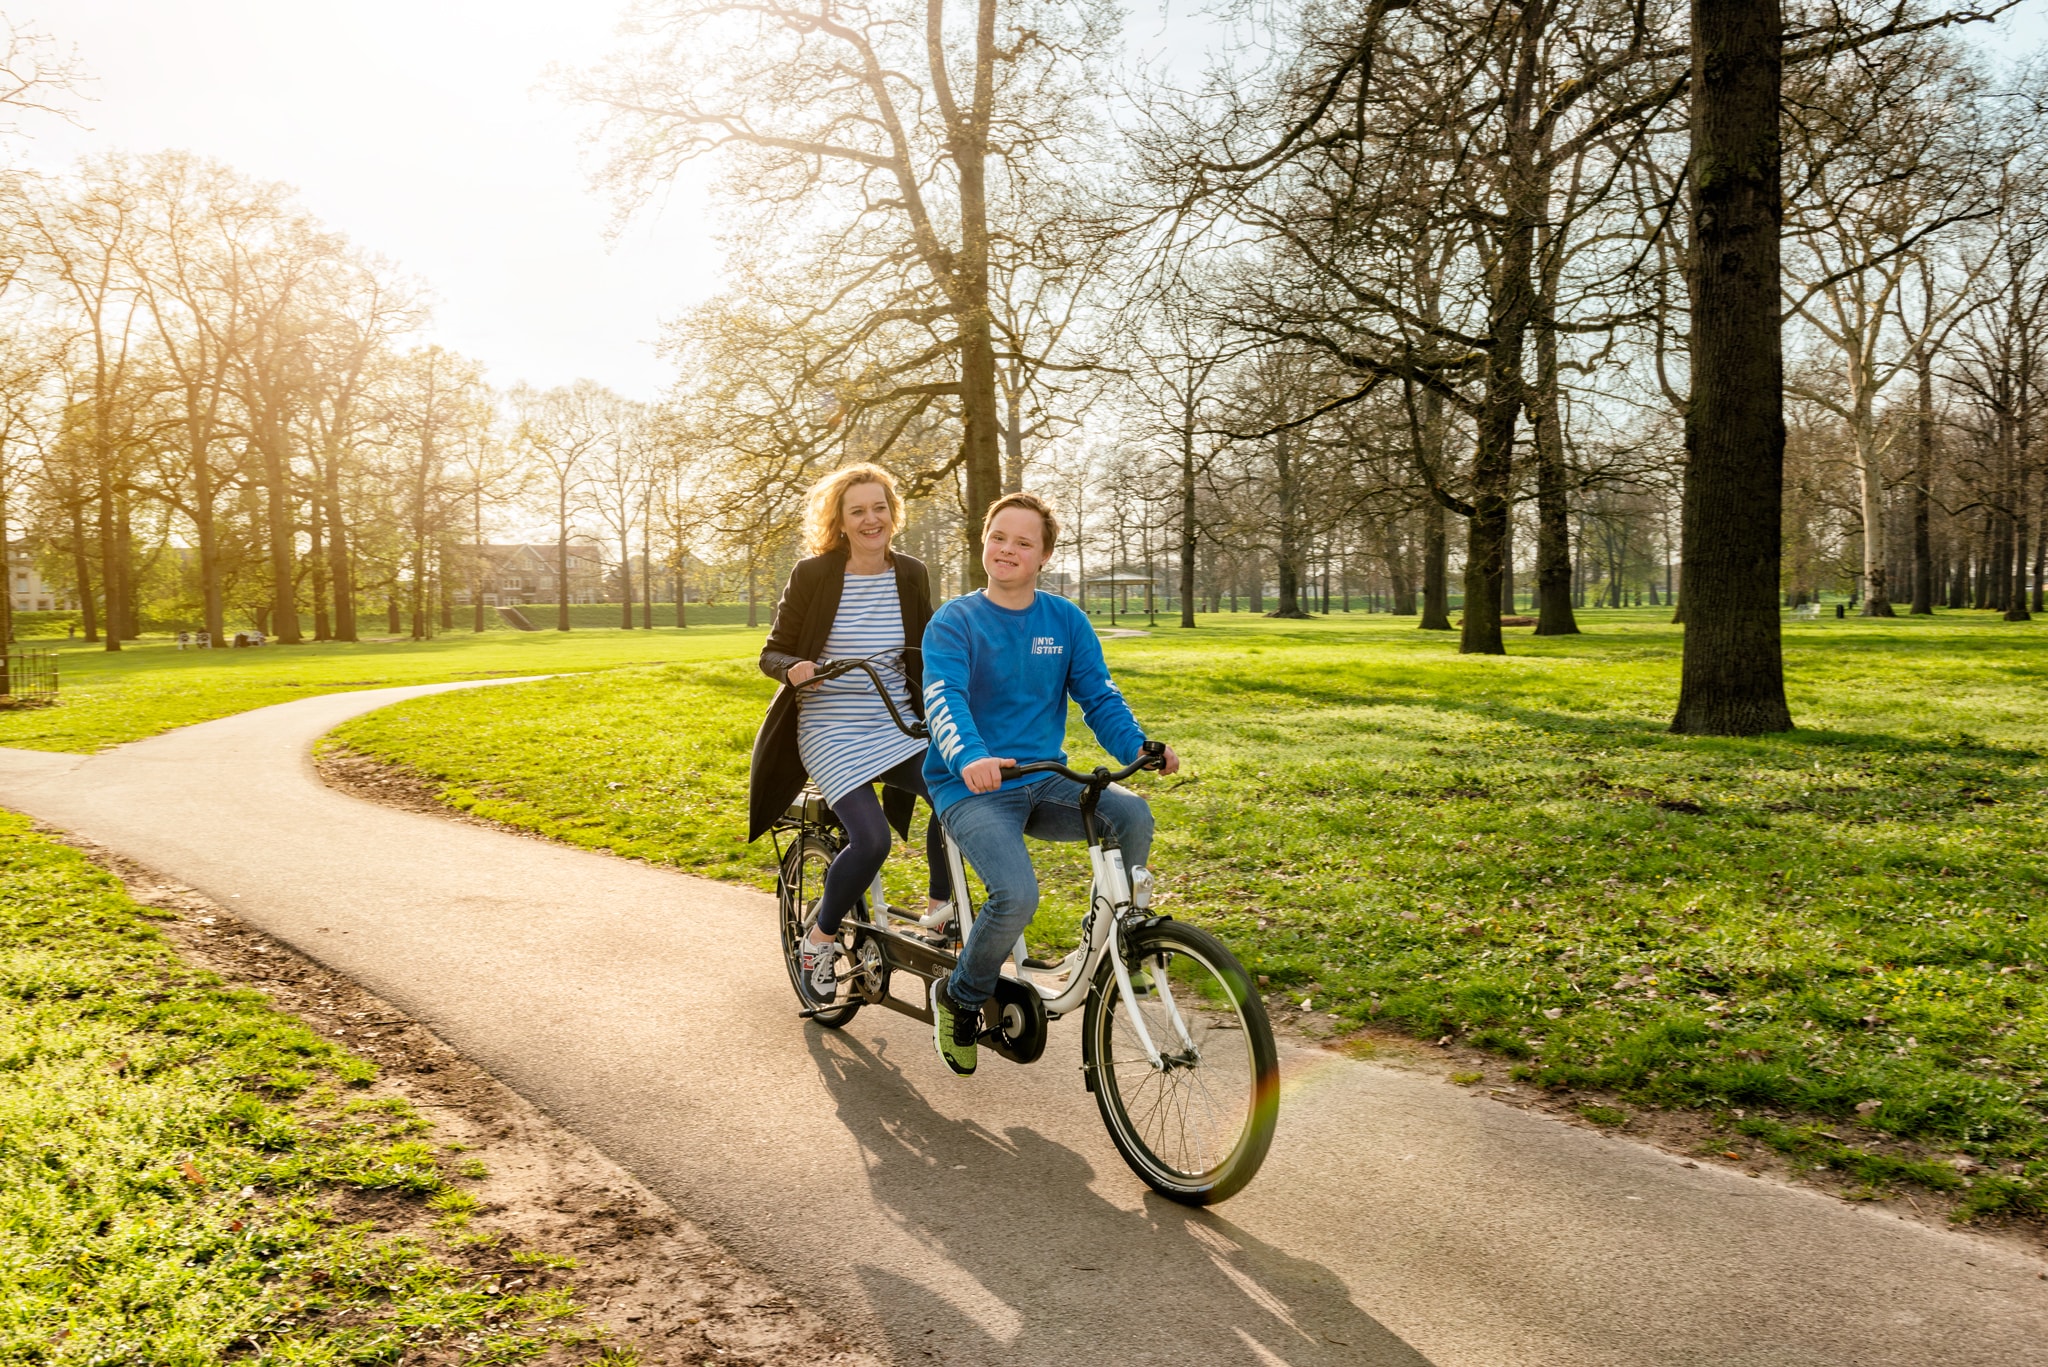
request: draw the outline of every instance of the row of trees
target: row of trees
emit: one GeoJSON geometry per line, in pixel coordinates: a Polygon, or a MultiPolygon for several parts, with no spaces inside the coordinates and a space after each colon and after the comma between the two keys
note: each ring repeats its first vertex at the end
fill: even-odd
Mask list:
{"type": "Polygon", "coordinates": [[[888,460],[964,528],[962,579],[974,579],[978,510],[1023,479],[1058,488],[1075,523],[1172,546],[1183,618],[1236,585],[1296,615],[1309,582],[1371,562],[1425,628],[1448,629],[1453,570],[1463,579],[1463,649],[1502,651],[1499,615],[1469,605],[1515,605],[1518,562],[1542,633],[1573,633],[1592,564],[1610,602],[1676,592],[1689,639],[1679,729],[1754,731],[1785,726],[1777,608],[1849,575],[1865,613],[1969,603],[2022,619],[2039,600],[2044,540],[2038,443],[2047,81],[2039,67],[1993,68],[1957,34],[1998,14],[1887,0],[1696,5],[1615,0],[1388,0],[1276,10],[1199,82],[1112,78],[1117,17],[1106,7],[1033,0],[864,0],[823,11],[789,0],[650,0],[635,45],[573,87],[602,113],[608,182],[629,206],[657,194],[684,160],[716,155],[746,226],[731,245],[736,288],[678,323],[679,399],[764,544],[820,469],[850,458],[888,460]]]}
{"type": "Polygon", "coordinates": [[[1231,596],[1294,615],[1334,577],[1447,630],[1469,651],[1501,651],[1500,615],[1526,599],[1542,633],[1571,633],[1586,602],[1672,601],[1689,631],[1682,730],[1787,725],[1777,662],[1778,604],[1846,584],[1871,615],[1965,604],[2023,617],[2039,605],[2044,555],[2039,417],[2048,82],[2037,67],[1993,68],[1957,34],[1982,14],[1892,0],[1696,5],[1613,0],[1386,0],[1274,11],[1198,82],[1120,75],[1114,9],[1041,0],[865,0],[822,11],[786,0],[648,0],[627,50],[570,85],[600,115],[604,181],[627,207],[658,197],[683,161],[714,155],[738,216],[726,293],[676,318],[664,342],[679,379],[663,405],[634,405],[592,384],[493,395],[473,363],[414,341],[423,313],[412,285],[311,221],[280,192],[183,156],[103,160],[60,183],[16,177],[7,197],[15,388],[4,440],[13,497],[116,641],[133,628],[152,557],[191,563],[209,630],[237,603],[279,634],[352,635],[362,601],[409,607],[416,633],[477,568],[458,551],[500,526],[545,524],[564,581],[571,541],[601,537],[626,604],[690,560],[731,562],[755,600],[791,554],[803,490],[850,458],[890,463],[921,506],[913,540],[962,587],[977,582],[979,510],[1028,479],[1066,504],[1076,586],[1171,562],[1182,620],[1231,596]]]}
{"type": "MultiPolygon", "coordinates": [[[[0,189],[0,240],[6,248],[0,316],[0,530],[36,548],[43,577],[79,605],[84,633],[113,651],[142,632],[146,616],[208,631],[215,642],[246,621],[281,642],[358,639],[364,613],[384,610],[383,630],[425,636],[452,620],[452,599],[468,597],[481,630],[490,561],[479,549],[510,526],[553,544],[557,585],[570,583],[569,546],[603,545],[611,595],[631,606],[663,569],[671,586],[708,529],[694,502],[694,473],[672,415],[585,381],[553,390],[493,390],[476,361],[419,340],[427,316],[420,289],[391,266],[323,227],[278,187],[182,153],[89,160],[65,178],[14,173],[0,189]]],[[[568,628],[568,594],[560,591],[559,626],[568,628]]]]}

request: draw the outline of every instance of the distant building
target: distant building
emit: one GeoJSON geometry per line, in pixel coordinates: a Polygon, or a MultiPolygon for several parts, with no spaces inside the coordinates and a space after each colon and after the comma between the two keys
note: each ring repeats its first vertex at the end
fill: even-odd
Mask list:
{"type": "Polygon", "coordinates": [[[56,589],[43,581],[37,568],[35,547],[27,541],[14,541],[7,544],[7,569],[12,608],[16,611],[74,610],[77,606],[76,599],[69,592],[56,589]]]}
{"type": "MultiPolygon", "coordinates": [[[[486,606],[560,603],[557,586],[558,548],[555,544],[522,543],[456,547],[456,563],[450,567],[450,578],[455,581],[454,601],[467,605],[470,601],[471,565],[481,558],[482,600],[486,606]]],[[[605,566],[602,549],[593,543],[571,543],[567,547],[570,604],[605,602],[605,566]]]]}

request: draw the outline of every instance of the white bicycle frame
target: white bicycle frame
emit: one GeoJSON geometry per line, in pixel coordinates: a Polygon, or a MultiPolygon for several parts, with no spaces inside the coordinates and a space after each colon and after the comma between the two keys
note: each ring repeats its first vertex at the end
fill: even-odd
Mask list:
{"type": "MultiPolygon", "coordinates": [[[[1134,912],[1133,891],[1120,849],[1092,843],[1088,846],[1091,865],[1090,909],[1083,921],[1083,942],[1049,970],[1026,967],[1025,942],[1021,934],[1010,955],[1011,975],[1041,996],[1049,1018],[1058,1018],[1082,1006],[1103,955],[1108,954],[1114,980],[1127,1018],[1153,1069],[1165,1068],[1166,1062],[1138,1008],[1122,943],[1123,922],[1134,912]]],[[[943,832],[952,896],[940,910],[919,917],[896,910],[886,900],[879,871],[869,891],[869,906],[882,909],[885,917],[932,929],[958,917],[963,944],[975,920],[964,859],[950,832],[943,832]]],[[[1196,1048],[1163,974],[1155,974],[1152,983],[1166,1009],[1184,1055],[1193,1056],[1196,1048]]]]}

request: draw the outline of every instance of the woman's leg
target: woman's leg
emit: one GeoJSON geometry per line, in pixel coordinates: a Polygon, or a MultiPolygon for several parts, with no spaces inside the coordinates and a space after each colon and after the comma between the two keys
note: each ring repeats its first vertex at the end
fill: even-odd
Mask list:
{"type": "MultiPolygon", "coordinates": [[[[950,872],[945,855],[945,844],[942,826],[933,808],[925,840],[928,868],[928,899],[935,904],[949,900],[951,895],[950,872]]],[[[922,774],[923,757],[922,753],[905,760],[879,777],[877,781],[915,794],[931,806],[929,792],[922,774]]]]}
{"type": "Polygon", "coordinates": [[[847,843],[829,865],[818,905],[817,931],[826,937],[837,936],[844,915],[866,891],[883,864],[891,847],[890,831],[880,803],[871,784],[863,784],[834,804],[832,809],[847,833],[847,843]]]}

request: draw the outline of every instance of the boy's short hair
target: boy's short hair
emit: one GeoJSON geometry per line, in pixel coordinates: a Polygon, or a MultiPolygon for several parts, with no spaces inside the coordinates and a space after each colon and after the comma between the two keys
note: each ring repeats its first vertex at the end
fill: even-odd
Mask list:
{"type": "Polygon", "coordinates": [[[1003,511],[1013,508],[1023,508],[1037,513],[1042,520],[1044,531],[1044,551],[1048,556],[1057,544],[1059,532],[1058,518],[1052,507],[1043,498],[1028,492],[1017,492],[1002,496],[990,505],[985,515],[981,537],[985,541],[995,518],[1003,511]]]}

